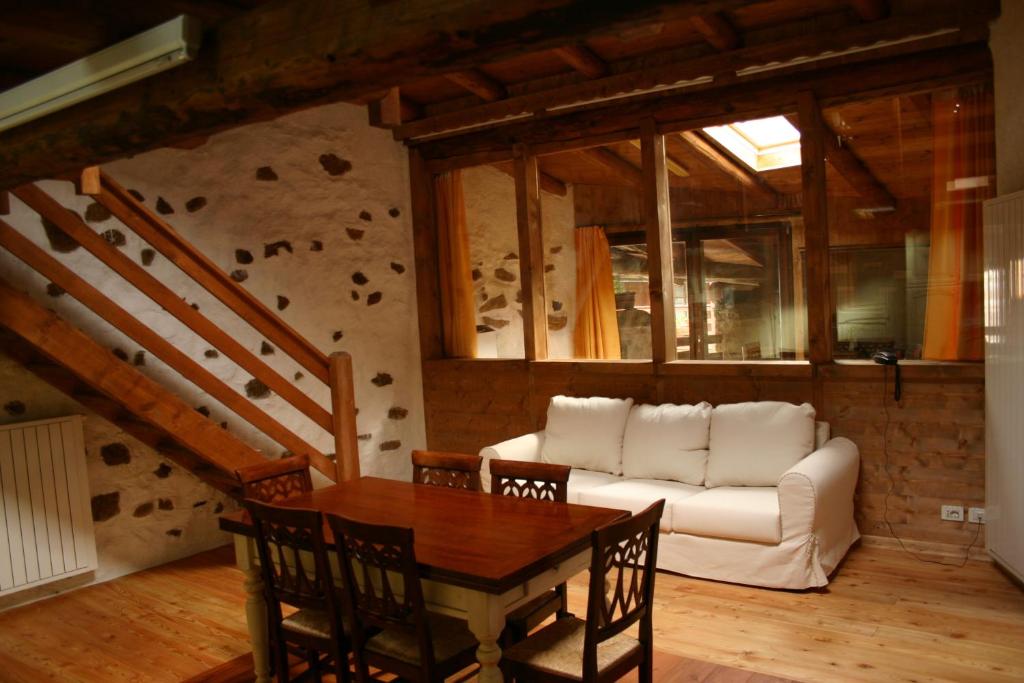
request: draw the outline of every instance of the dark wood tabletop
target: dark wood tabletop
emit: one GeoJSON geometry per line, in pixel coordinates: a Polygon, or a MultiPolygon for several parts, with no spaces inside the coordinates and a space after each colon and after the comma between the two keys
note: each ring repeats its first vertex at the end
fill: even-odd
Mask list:
{"type": "MultiPolygon", "coordinates": [[[[422,577],[492,593],[502,593],[585,549],[589,545],[591,530],[629,515],[626,511],[571,504],[554,503],[368,477],[364,477],[312,491],[281,502],[281,506],[316,509],[364,522],[410,527],[415,530],[415,549],[422,577]]],[[[220,526],[224,531],[251,536],[254,529],[245,511],[220,517],[220,526]]],[[[329,530],[325,527],[328,541],[334,542],[329,530]]]]}

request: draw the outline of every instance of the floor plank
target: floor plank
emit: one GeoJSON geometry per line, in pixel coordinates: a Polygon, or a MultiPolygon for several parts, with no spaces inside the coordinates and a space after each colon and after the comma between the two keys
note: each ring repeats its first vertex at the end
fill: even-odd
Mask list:
{"type": "MultiPolygon", "coordinates": [[[[661,683],[782,683],[786,681],[988,681],[1024,681],[1024,593],[990,564],[972,561],[962,568],[923,563],[893,548],[861,547],[853,551],[827,590],[802,592],[764,590],[659,573],[656,586],[655,625],[656,641],[655,680],[661,683]]],[[[245,681],[251,670],[240,572],[234,568],[230,548],[225,548],[0,613],[0,680],[16,683],[42,681],[191,681],[197,683],[245,681]]],[[[587,586],[584,574],[569,583],[570,608],[584,614],[587,586]]]]}

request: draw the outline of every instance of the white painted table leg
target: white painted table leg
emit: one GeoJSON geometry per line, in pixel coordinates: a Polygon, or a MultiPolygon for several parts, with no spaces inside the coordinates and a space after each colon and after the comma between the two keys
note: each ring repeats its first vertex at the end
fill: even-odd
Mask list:
{"type": "Polygon", "coordinates": [[[236,562],[243,572],[245,577],[244,586],[246,593],[245,613],[251,642],[255,679],[256,683],[270,683],[270,667],[267,611],[263,593],[263,581],[259,566],[254,561],[255,548],[251,540],[241,536],[235,536],[236,562]]]}
{"type": "Polygon", "coordinates": [[[505,621],[503,605],[499,596],[472,591],[467,596],[468,626],[478,641],[477,658],[480,665],[479,682],[484,683],[499,683],[504,680],[498,665],[501,658],[501,649],[497,642],[504,627],[505,621]]]}

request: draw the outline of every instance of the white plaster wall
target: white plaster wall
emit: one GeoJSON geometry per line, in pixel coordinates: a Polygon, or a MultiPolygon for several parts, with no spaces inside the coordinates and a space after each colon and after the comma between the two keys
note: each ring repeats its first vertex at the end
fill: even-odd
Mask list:
{"type": "MultiPolygon", "coordinates": [[[[523,326],[514,181],[510,176],[490,166],[463,169],[462,176],[471,264],[474,270],[478,325],[486,325],[495,331],[478,334],[478,357],[524,358],[523,326]]],[[[571,357],[572,339],[571,321],[574,296],[575,253],[573,244],[574,210],[571,187],[566,197],[542,193],[542,226],[546,265],[550,268],[545,277],[549,322],[549,355],[553,358],[571,357]],[[560,310],[554,309],[556,300],[560,310]]]]}
{"type": "Polygon", "coordinates": [[[1024,189],[1024,95],[1024,0],[1003,0],[999,19],[993,25],[990,40],[994,69],[997,176],[998,194],[1002,195],[1024,189]]]}
{"type": "MultiPolygon", "coordinates": [[[[226,271],[245,270],[244,286],[275,311],[287,299],[279,315],[325,353],[348,350],[354,357],[361,468],[364,474],[401,478],[410,476],[410,449],[425,446],[406,153],[385,131],[368,127],[364,108],[339,103],[222,133],[195,150],[162,149],[105,167],[121,184],[141,193],[147,206],[173,210],[164,216],[181,234],[226,271]],[[235,250],[249,251],[253,261],[240,264],[235,250]],[[272,255],[264,249],[277,241],[289,242],[272,255]]],[[[97,524],[102,579],[226,542],[207,506],[182,519],[157,512],[140,519],[131,516],[136,506],[156,495],[177,496],[189,504],[215,498],[214,491],[183,471],[156,483],[149,473],[164,460],[135,441],[138,465],[105,466],[90,454],[90,480],[93,496],[117,489],[121,494],[121,513],[97,524]],[[169,540],[164,533],[170,528],[182,528],[181,535],[169,540]]],[[[13,198],[11,224],[242,394],[251,377],[224,356],[206,357],[211,346],[128,285],[81,248],[69,253],[54,252],[37,215],[13,198]]],[[[2,251],[0,274],[108,346],[125,352],[131,361],[140,348],[66,295],[51,296],[42,277],[2,251]]],[[[14,407],[0,414],[6,422],[83,410],[6,360],[0,389],[0,405],[14,407]]],[[[260,355],[265,339],[158,254],[147,269],[252,351],[260,355]]],[[[279,457],[284,450],[146,352],[143,370],[197,407],[207,407],[212,418],[270,457],[279,457]]],[[[275,395],[255,400],[256,404],[324,452],[334,451],[333,438],[275,395]]],[[[261,358],[329,410],[329,390],[278,349],[261,358]]],[[[90,224],[100,234],[114,228],[124,235],[123,252],[140,263],[146,244],[115,219],[98,215],[93,207],[90,224]]],[[[92,199],[76,196],[70,183],[46,182],[41,185],[67,207],[86,217],[92,199]]],[[[86,420],[90,451],[109,439],[130,440],[96,417],[86,420]]]]}

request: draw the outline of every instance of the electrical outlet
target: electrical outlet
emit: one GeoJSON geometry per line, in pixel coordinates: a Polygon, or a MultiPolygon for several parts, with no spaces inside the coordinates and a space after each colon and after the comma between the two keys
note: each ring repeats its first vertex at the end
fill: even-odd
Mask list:
{"type": "Polygon", "coordinates": [[[942,520],[961,522],[964,520],[964,511],[962,505],[942,505],[941,507],[940,516],[942,520]]]}
{"type": "Polygon", "coordinates": [[[985,524],[985,508],[981,507],[968,507],[968,522],[976,524],[985,524]]]}

